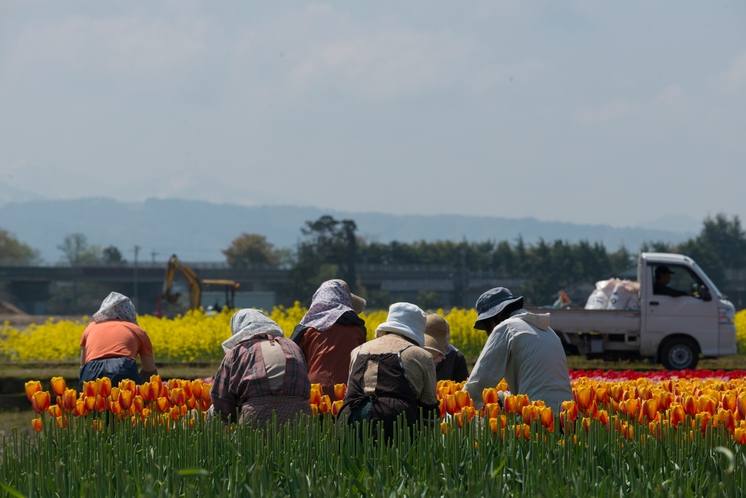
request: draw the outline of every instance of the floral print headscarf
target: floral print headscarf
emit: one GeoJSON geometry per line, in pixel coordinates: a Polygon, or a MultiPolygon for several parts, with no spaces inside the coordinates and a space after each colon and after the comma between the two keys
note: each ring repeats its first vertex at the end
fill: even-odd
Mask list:
{"type": "Polygon", "coordinates": [[[129,322],[137,325],[136,311],[134,305],[128,297],[116,292],[111,292],[104,300],[98,312],[91,317],[97,323],[113,320],[120,320],[129,322]]]}

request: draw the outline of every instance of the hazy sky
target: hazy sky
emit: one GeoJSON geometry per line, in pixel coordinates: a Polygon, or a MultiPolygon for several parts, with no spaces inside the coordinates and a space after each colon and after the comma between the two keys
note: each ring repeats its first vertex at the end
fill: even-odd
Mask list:
{"type": "Polygon", "coordinates": [[[340,2],[58,1],[0,0],[0,186],[10,196],[60,198],[102,196],[125,200],[173,197],[246,204],[287,203],[357,211],[418,214],[454,213],[632,225],[673,214],[699,218],[722,211],[746,218],[746,4],[742,2],[607,1],[531,2],[348,1],[340,2]]]}

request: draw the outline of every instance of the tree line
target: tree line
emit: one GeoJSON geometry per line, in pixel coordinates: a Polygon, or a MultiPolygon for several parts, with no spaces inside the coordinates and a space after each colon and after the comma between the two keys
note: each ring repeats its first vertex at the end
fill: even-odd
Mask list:
{"type": "MultiPolygon", "coordinates": [[[[367,240],[359,235],[354,220],[346,219],[341,220],[325,215],[316,220],[307,221],[301,228],[301,237],[296,248],[277,248],[261,234],[242,233],[223,252],[229,266],[237,268],[263,266],[289,268],[287,295],[299,297],[307,303],[320,282],[332,278],[344,278],[355,291],[366,296],[376,305],[384,306],[388,297],[379,291],[361,288],[356,267],[362,264],[417,264],[448,265],[461,272],[487,272],[502,278],[525,278],[522,291],[532,305],[551,303],[559,290],[582,281],[592,282],[634,266],[636,255],[623,246],[613,251],[598,242],[581,241],[576,243],[561,240],[547,241],[542,239],[529,245],[520,237],[513,241],[486,240],[481,242],[448,240],[405,242],[393,241],[386,243],[367,240]]],[[[643,245],[642,250],[685,254],[696,260],[717,285],[722,285],[727,268],[746,268],[746,234],[737,215],[729,218],[724,213],[704,219],[699,235],[679,244],[652,241],[643,245]]],[[[68,234],[58,247],[67,263],[74,266],[94,263],[120,264],[125,262],[119,249],[89,244],[84,234],[68,234]]],[[[35,264],[40,261],[39,252],[0,228],[0,264],[35,264]]]]}

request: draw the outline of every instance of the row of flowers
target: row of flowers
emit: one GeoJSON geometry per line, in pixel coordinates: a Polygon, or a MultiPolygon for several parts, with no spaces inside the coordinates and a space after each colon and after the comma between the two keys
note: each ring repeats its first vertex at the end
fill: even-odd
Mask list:
{"type": "MultiPolygon", "coordinates": [[[[168,426],[170,421],[178,420],[190,414],[204,414],[212,404],[210,394],[211,384],[199,380],[172,379],[164,383],[159,375],[153,375],[148,382],[138,385],[133,380],[123,380],[115,387],[107,377],[84,383],[82,392],[67,387],[64,377],[53,377],[50,382],[51,392],[42,390],[41,382],[37,380],[25,382],[26,395],[38,417],[32,420],[32,427],[38,431],[43,429],[43,413],[47,413],[60,428],[69,424],[69,416],[83,417],[91,413],[112,413],[117,420],[125,420],[128,416],[132,422],[152,420],[168,426]]],[[[101,416],[92,419],[93,428],[100,430],[103,424],[101,416]]],[[[193,426],[195,422],[194,417],[188,417],[189,423],[193,426]]]]}
{"type": "MultiPolygon", "coordinates": [[[[691,377],[673,378],[656,382],[642,376],[634,380],[618,381],[597,380],[582,376],[573,381],[573,400],[563,402],[558,416],[541,401],[530,401],[526,395],[508,393],[507,383],[503,380],[494,388],[484,389],[482,395],[483,407],[477,410],[467,391],[462,390],[464,384],[450,381],[438,381],[437,394],[440,402],[441,428],[445,435],[456,427],[463,427],[477,418],[488,423],[493,432],[503,434],[510,423],[515,429],[517,435],[527,437],[537,429],[554,431],[557,419],[564,430],[567,423],[573,428],[577,420],[586,431],[593,420],[609,429],[613,428],[626,438],[634,437],[635,426],[644,426],[652,435],[660,437],[661,431],[669,427],[677,428],[682,425],[705,434],[707,430],[721,427],[730,432],[733,439],[740,444],[746,444],[746,382],[743,375],[734,375],[728,379],[691,377]],[[501,393],[506,394],[499,403],[501,393]]],[[[334,400],[322,392],[321,386],[314,384],[312,388],[311,402],[314,413],[337,415],[342,406],[346,387],[342,384],[335,385],[334,400]]]]}

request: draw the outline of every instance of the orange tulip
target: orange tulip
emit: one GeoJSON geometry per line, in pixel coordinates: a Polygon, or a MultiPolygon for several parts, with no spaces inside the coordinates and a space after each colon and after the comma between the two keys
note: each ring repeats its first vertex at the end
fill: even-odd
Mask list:
{"type": "Polygon", "coordinates": [[[56,396],[62,396],[67,388],[65,381],[63,377],[52,377],[50,382],[52,390],[56,396]]]}
{"type": "Polygon", "coordinates": [[[138,395],[133,398],[132,406],[133,406],[136,413],[141,413],[145,406],[144,398],[140,395],[138,395]]]}
{"type": "Polygon", "coordinates": [[[97,397],[86,397],[84,399],[87,411],[91,411],[95,410],[97,397]]]}
{"type": "Polygon", "coordinates": [[[345,384],[335,384],[334,387],[334,393],[337,400],[343,400],[345,397],[347,388],[345,384]]]}
{"type": "Polygon", "coordinates": [[[485,413],[488,418],[495,418],[500,415],[501,410],[500,409],[500,405],[497,403],[490,403],[485,405],[485,413]]]}
{"type": "Polygon", "coordinates": [[[193,397],[187,400],[186,405],[190,410],[197,409],[198,409],[200,405],[198,403],[197,399],[193,397]]]}
{"type": "Polygon", "coordinates": [[[648,421],[655,419],[658,413],[658,402],[655,398],[651,398],[644,401],[642,405],[642,415],[648,419],[648,421]]]}
{"type": "Polygon", "coordinates": [[[463,415],[460,411],[456,413],[453,416],[456,421],[458,427],[461,428],[464,426],[464,417],[463,415]]]}
{"type": "Polygon", "coordinates": [[[494,417],[489,419],[490,427],[493,433],[497,434],[499,429],[504,429],[507,425],[507,418],[505,415],[501,415],[498,417],[494,417]]]}
{"type": "Polygon", "coordinates": [[[530,425],[533,420],[538,419],[539,415],[539,411],[537,407],[529,405],[530,406],[524,406],[521,411],[521,415],[524,423],[530,425]]]}
{"type": "Polygon", "coordinates": [[[93,420],[92,421],[92,427],[93,431],[98,432],[102,431],[103,427],[103,421],[100,419],[95,419],[93,420]]]}
{"type": "Polygon", "coordinates": [[[185,394],[182,388],[173,388],[170,392],[170,400],[173,405],[180,406],[184,405],[186,401],[185,394]]]}
{"type": "Polygon", "coordinates": [[[630,424],[626,422],[621,425],[623,426],[622,427],[621,432],[623,437],[630,440],[634,438],[634,427],[630,424]]]}
{"type": "Polygon", "coordinates": [[[686,420],[686,413],[683,408],[680,404],[676,403],[671,405],[670,412],[670,423],[675,427],[686,420]]]}
{"type": "Polygon", "coordinates": [[[62,411],[59,406],[55,404],[56,405],[53,405],[49,406],[48,411],[51,417],[55,418],[60,416],[62,415],[62,411]]]}
{"type": "Polygon", "coordinates": [[[746,444],[746,429],[740,428],[736,428],[733,432],[733,439],[740,444],[746,444]]]}
{"type": "Polygon", "coordinates": [[[512,395],[504,396],[503,408],[506,414],[512,414],[517,413],[519,409],[518,405],[516,396],[512,395]]]}
{"type": "Polygon", "coordinates": [[[694,415],[697,413],[697,409],[695,400],[693,396],[685,396],[682,400],[682,405],[686,414],[689,415],[694,415]]]}
{"type": "Polygon", "coordinates": [[[192,393],[193,397],[198,399],[201,398],[203,386],[203,382],[199,379],[192,381],[192,393]]]}
{"type": "Polygon", "coordinates": [[[162,378],[157,374],[150,377],[150,385],[154,388],[155,392],[155,396],[154,400],[160,397],[163,386],[162,378]]]}
{"type": "Polygon", "coordinates": [[[626,400],[624,404],[624,410],[627,415],[631,418],[635,418],[638,412],[640,400],[635,398],[631,398],[626,400]]]}
{"type": "Polygon", "coordinates": [[[734,392],[724,393],[721,399],[721,404],[723,409],[728,410],[735,413],[737,412],[737,407],[738,403],[737,398],[737,394],[734,392]]]}
{"type": "Polygon", "coordinates": [[[171,379],[167,381],[166,385],[168,386],[169,390],[179,387],[181,387],[181,382],[177,379],[171,379]]]}
{"type": "Polygon", "coordinates": [[[471,406],[466,406],[461,409],[461,413],[462,415],[466,420],[467,421],[471,421],[472,419],[476,414],[476,410],[471,406]]]}
{"type": "Polygon", "coordinates": [[[96,379],[97,393],[103,397],[107,397],[111,394],[112,386],[111,379],[107,377],[101,377],[103,378],[96,379]]]}
{"type": "Polygon", "coordinates": [[[470,398],[468,392],[461,390],[454,393],[455,398],[458,410],[466,406],[470,406],[470,398]]]}
{"type": "Polygon", "coordinates": [[[458,405],[455,394],[448,394],[445,399],[445,411],[450,414],[455,414],[458,410],[458,405]]]}
{"type": "Polygon", "coordinates": [[[547,428],[551,431],[555,430],[554,429],[554,416],[553,411],[551,407],[542,407],[539,412],[539,418],[541,425],[547,428]]]}
{"type": "Polygon", "coordinates": [[[144,400],[150,401],[154,401],[158,397],[158,393],[156,391],[157,386],[153,386],[150,382],[145,382],[140,386],[140,394],[144,400]]]}
{"type": "Polygon", "coordinates": [[[321,413],[330,413],[331,409],[331,401],[329,396],[327,395],[322,395],[321,398],[319,405],[319,409],[321,413]]]}
{"type": "Polygon", "coordinates": [[[151,413],[151,409],[149,408],[144,408],[141,413],[140,415],[142,420],[143,420],[147,419],[150,415],[151,413]]]}
{"type": "Polygon", "coordinates": [[[525,439],[530,439],[530,433],[531,435],[530,426],[526,424],[519,424],[517,425],[516,426],[516,438],[520,438],[522,434],[525,439]]]}
{"type": "Polygon", "coordinates": [[[312,383],[311,385],[311,389],[314,390],[314,389],[318,391],[319,391],[320,395],[323,395],[323,388],[321,384],[319,383],[312,383]]]}
{"type": "Polygon", "coordinates": [[[96,381],[84,381],[83,386],[83,392],[84,396],[89,397],[94,397],[98,394],[97,383],[96,381]]]}
{"type": "Polygon", "coordinates": [[[62,409],[65,411],[70,411],[74,410],[76,405],[77,399],[77,391],[73,389],[66,389],[62,397],[62,409]]]}
{"type": "Polygon", "coordinates": [[[497,384],[496,389],[499,391],[508,391],[509,389],[509,387],[507,383],[504,378],[497,384]]]}
{"type": "Polygon", "coordinates": [[[485,388],[482,392],[482,399],[485,405],[498,403],[498,396],[496,388],[485,388]]]}
{"type": "Polygon", "coordinates": [[[660,426],[658,421],[651,421],[648,425],[649,432],[651,436],[656,437],[659,439],[661,438],[661,433],[660,426]]]}
{"type": "Polygon", "coordinates": [[[595,418],[600,423],[606,426],[607,430],[610,426],[610,423],[608,413],[606,410],[598,410],[598,411],[595,418]]]}
{"type": "Polygon", "coordinates": [[[205,384],[203,385],[202,394],[202,399],[207,402],[211,404],[212,403],[211,392],[212,385],[210,384],[205,384]]]}
{"type": "Polygon", "coordinates": [[[341,409],[344,404],[344,400],[342,399],[338,399],[332,403],[331,411],[332,415],[336,417],[339,413],[341,409]]]}
{"type": "Polygon", "coordinates": [[[121,390],[119,398],[119,403],[121,407],[125,411],[129,409],[132,404],[133,395],[133,391],[127,390],[121,390]]]}
{"type": "Polygon", "coordinates": [[[192,383],[189,381],[183,381],[181,384],[181,389],[182,389],[184,393],[185,399],[191,398],[193,396],[192,383]]]}
{"type": "Polygon", "coordinates": [[[581,425],[585,431],[586,432],[588,432],[590,428],[591,418],[587,417],[583,417],[581,421],[581,425]]]}
{"type": "Polygon", "coordinates": [[[596,399],[598,403],[607,403],[609,398],[607,388],[602,386],[602,387],[597,388],[595,391],[596,399]]]}
{"type": "Polygon", "coordinates": [[[317,404],[313,404],[309,405],[311,406],[312,415],[315,416],[319,415],[319,411],[318,406],[317,404]]]}
{"type": "Polygon", "coordinates": [[[38,392],[42,391],[42,386],[40,381],[29,381],[25,383],[25,389],[26,395],[28,400],[31,401],[34,394],[38,392]]]}
{"type": "Polygon", "coordinates": [[[737,410],[739,414],[741,420],[746,420],[746,391],[742,391],[738,396],[737,401],[737,410]]]}
{"type": "Polygon", "coordinates": [[[116,415],[123,413],[121,406],[118,401],[112,401],[109,407],[110,411],[116,415]]]}
{"type": "Polygon", "coordinates": [[[711,396],[707,395],[703,395],[698,398],[697,403],[697,407],[699,412],[707,412],[711,415],[714,415],[717,405],[717,401],[711,396]]]}
{"type": "Polygon", "coordinates": [[[170,411],[170,415],[173,420],[178,420],[181,416],[181,411],[179,407],[177,406],[173,406],[170,411]]]}
{"type": "Polygon", "coordinates": [[[110,398],[110,401],[119,401],[119,399],[121,391],[118,387],[116,387],[111,390],[109,398],[110,398]]]}
{"type": "Polygon", "coordinates": [[[63,416],[60,416],[55,419],[58,427],[61,428],[66,427],[70,424],[69,423],[67,418],[63,416]]]}
{"type": "Polygon", "coordinates": [[[86,401],[83,399],[78,399],[73,410],[73,415],[76,416],[86,416],[88,412],[87,408],[86,407],[86,401]]]}
{"type": "Polygon", "coordinates": [[[310,393],[310,400],[309,400],[311,405],[319,405],[321,401],[321,393],[320,389],[316,389],[312,387],[310,393]]]}
{"type": "Polygon", "coordinates": [[[42,430],[42,418],[35,418],[31,421],[33,429],[38,432],[42,430]]]}
{"type": "Polygon", "coordinates": [[[161,412],[165,412],[169,409],[170,405],[169,403],[169,399],[164,397],[159,397],[156,401],[156,405],[159,411],[161,412]]]}
{"type": "Polygon", "coordinates": [[[121,381],[120,381],[118,386],[121,392],[122,391],[134,391],[136,385],[134,381],[131,379],[125,379],[121,381]]]}
{"type": "Polygon", "coordinates": [[[51,400],[51,394],[47,391],[38,391],[33,394],[32,399],[32,406],[35,412],[39,414],[45,411],[49,408],[51,400]]]}
{"type": "Polygon", "coordinates": [[[590,387],[582,386],[573,392],[579,410],[586,413],[588,409],[591,405],[595,396],[593,391],[590,387]]]}
{"type": "Polygon", "coordinates": [[[449,430],[449,426],[448,422],[441,422],[440,426],[441,428],[442,434],[444,435],[448,434],[449,430]]]}
{"type": "Polygon", "coordinates": [[[564,418],[573,423],[577,418],[579,413],[577,406],[574,401],[564,401],[561,405],[561,412],[564,412],[565,414],[564,418]]]}

